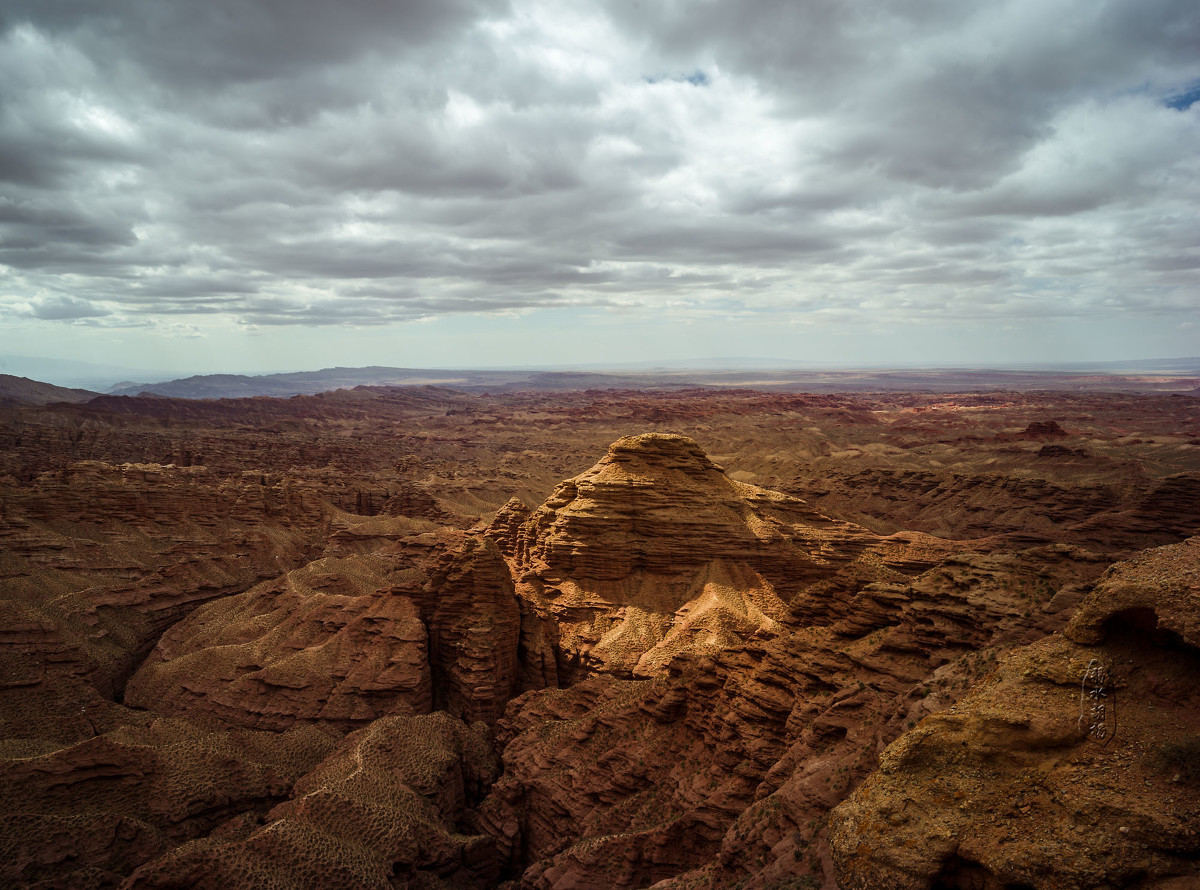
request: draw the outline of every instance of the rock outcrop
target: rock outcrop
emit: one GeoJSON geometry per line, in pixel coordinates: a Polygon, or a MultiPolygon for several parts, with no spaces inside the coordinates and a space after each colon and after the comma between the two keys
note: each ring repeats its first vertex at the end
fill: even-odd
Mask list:
{"type": "Polygon", "coordinates": [[[127,704],[177,714],[205,713],[239,725],[276,730],[307,722],[323,722],[342,729],[356,728],[389,713],[427,713],[432,707],[427,634],[416,604],[407,597],[392,594],[379,561],[360,557],[345,559],[323,559],[244,593],[208,604],[168,631],[127,685],[127,704]]]}
{"type": "MultiPolygon", "coordinates": [[[[517,684],[520,612],[504,560],[492,542],[451,532],[404,531],[404,519],[377,519],[354,526],[360,539],[369,533],[385,545],[369,553],[320,559],[242,594],[207,604],[169,630],[127,685],[126,703],[164,713],[205,714],[242,726],[276,730],[311,721],[350,731],[390,713],[423,714],[439,708],[471,722],[496,720],[517,684]]],[[[338,548],[348,547],[344,535],[338,548]]]]}
{"type": "Polygon", "coordinates": [[[1179,888],[1200,884],[1200,639],[1195,617],[1200,611],[1200,538],[1146,552],[1110,570],[1076,612],[1066,630],[1015,652],[953,709],[929,717],[883,752],[878,772],[832,814],[832,842],[840,885],[848,890],[1017,887],[1062,890],[1124,886],[1179,888]]]}
{"type": "Polygon", "coordinates": [[[1028,642],[1065,623],[1068,605],[1054,595],[1064,579],[1099,575],[1105,564],[1086,552],[1058,547],[1015,555],[963,554],[913,578],[882,569],[889,582],[836,578],[814,584],[811,596],[826,605],[825,616],[766,639],[703,654],[680,655],[655,679],[625,680],[601,673],[568,689],[531,692],[513,701],[497,731],[506,771],[480,809],[480,818],[524,888],[636,887],[667,880],[663,886],[721,888],[753,880],[756,887],[803,878],[821,881],[829,856],[822,827],[824,815],[875,767],[875,757],[912,722],[951,706],[992,664],[991,648],[1028,642]]]}
{"type": "Polygon", "coordinates": [[[205,835],[233,816],[265,810],[288,797],[294,783],[334,749],[335,740],[311,726],[280,734],[208,727],[201,723],[173,718],[152,719],[126,712],[119,728],[63,747],[32,742],[19,749],[8,745],[0,760],[0,881],[5,886],[115,887],[137,866],[192,838],[205,835]]]}
{"type": "Polygon", "coordinates": [[[517,689],[519,678],[518,652],[521,628],[521,612],[506,565],[494,542],[485,538],[468,539],[461,548],[445,555],[425,587],[422,610],[428,627],[434,707],[473,723],[479,720],[492,724],[497,720],[517,689]]]}
{"type": "Polygon", "coordinates": [[[547,501],[523,522],[522,508],[511,504],[497,516],[489,531],[512,563],[517,592],[540,620],[553,626],[557,678],[570,683],[597,671],[628,677],[660,674],[672,657],[683,651],[716,650],[760,636],[773,636],[786,616],[786,602],[802,587],[834,573],[879,539],[861,527],[823,517],[800,500],[729,479],[687,436],[646,434],[620,439],[592,469],[559,485],[547,501]]]}
{"type": "Polygon", "coordinates": [[[273,887],[319,890],[335,887],[387,890],[398,887],[483,889],[494,885],[499,870],[492,838],[463,832],[470,808],[495,779],[499,765],[481,728],[471,728],[445,714],[382,718],[348,736],[322,763],[295,783],[291,798],[260,818],[249,817],[228,822],[211,835],[182,846],[136,871],[123,886],[127,890],[246,890],[273,887]]]}

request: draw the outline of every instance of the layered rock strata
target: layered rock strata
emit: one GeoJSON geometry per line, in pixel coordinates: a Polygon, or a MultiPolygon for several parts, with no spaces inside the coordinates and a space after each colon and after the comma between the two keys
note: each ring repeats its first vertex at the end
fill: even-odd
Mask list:
{"type": "Polygon", "coordinates": [[[494,724],[515,692],[519,681],[518,653],[521,628],[521,612],[506,565],[494,542],[485,538],[468,539],[461,548],[446,555],[432,574],[421,600],[428,630],[434,706],[472,723],[479,720],[494,724]]]}
{"type": "Polygon", "coordinates": [[[1078,482],[1026,474],[1031,459],[1062,457],[1081,459],[1082,451],[1062,451],[1063,446],[1044,446],[1021,460],[1021,472],[964,473],[933,469],[904,469],[888,466],[848,470],[835,467],[805,467],[803,475],[788,482],[785,489],[836,515],[852,516],[873,528],[920,530],[949,537],[966,538],[1004,536],[1013,543],[1063,542],[1127,556],[1139,549],[1178,541],[1200,530],[1200,475],[1193,471],[1168,475],[1164,478],[1145,478],[1138,463],[1121,465],[1102,457],[1083,461],[1078,482]]]}
{"type": "Polygon", "coordinates": [[[553,628],[540,634],[543,642],[552,636],[557,679],[571,683],[598,671],[629,677],[659,675],[672,657],[683,651],[716,650],[760,636],[773,636],[786,616],[786,602],[803,586],[830,575],[879,540],[863,528],[820,515],[800,500],[729,479],[687,436],[648,433],[618,440],[592,469],[559,485],[547,501],[527,518],[522,507],[509,503],[488,530],[511,562],[518,592],[536,618],[553,628]]]}
{"type": "Polygon", "coordinates": [[[311,726],[280,734],[218,728],[175,718],[150,719],[129,712],[100,719],[119,719],[121,726],[65,746],[29,744],[20,750],[9,745],[0,759],[0,883],[8,887],[116,887],[134,869],[176,845],[206,834],[233,816],[264,811],[288,797],[294,783],[334,749],[334,740],[311,726]]]}
{"type": "Polygon", "coordinates": [[[127,685],[127,703],[168,713],[207,714],[244,727],[280,729],[312,721],[349,731],[391,713],[427,713],[436,708],[470,721],[495,721],[517,684],[520,613],[504,561],[492,542],[451,532],[399,532],[400,519],[370,520],[371,535],[386,541],[380,522],[392,525],[392,540],[373,552],[319,560],[242,594],[207,604],[169,630],[127,685]]]}
{"type": "Polygon", "coordinates": [[[348,730],[400,709],[400,713],[427,713],[432,707],[427,633],[415,603],[407,597],[392,595],[377,559],[323,559],[244,593],[207,604],[167,632],[126,687],[126,703],[167,713],[206,713],[240,725],[280,730],[302,722],[322,722],[348,730]]]}
{"type": "Polygon", "coordinates": [[[243,590],[318,556],[330,508],[314,493],[280,480],[267,485],[261,477],[218,480],[202,468],[81,462],[21,485],[0,484],[0,658],[37,665],[45,689],[87,684],[106,697],[118,696],[131,670],[165,629],[204,602],[243,590]]]}
{"type": "Polygon", "coordinates": [[[720,888],[750,881],[754,887],[804,878],[822,882],[830,866],[822,817],[874,768],[876,755],[912,722],[948,707],[991,665],[990,647],[1018,645],[1063,625],[1069,605],[1053,593],[1065,580],[1098,575],[1105,565],[1084,551],[1053,548],[1019,555],[966,554],[912,578],[890,570],[889,581],[863,585],[860,565],[844,586],[839,575],[802,593],[825,602],[827,616],[769,638],[705,654],[678,656],[658,678],[632,681],[601,674],[564,690],[533,691],[515,700],[498,728],[505,773],[481,808],[481,819],[524,888],[672,886],[720,888]]]}

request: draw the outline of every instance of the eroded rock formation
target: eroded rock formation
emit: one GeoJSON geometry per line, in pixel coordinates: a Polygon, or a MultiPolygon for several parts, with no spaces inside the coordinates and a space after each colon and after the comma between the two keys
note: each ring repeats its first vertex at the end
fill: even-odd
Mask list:
{"type": "Polygon", "coordinates": [[[445,714],[383,718],[346,737],[333,753],[295,783],[291,798],[260,818],[235,819],[208,836],[178,848],[135,872],[123,886],[127,890],[200,888],[222,890],[233,887],[344,888],[448,887],[479,888],[494,886],[498,871],[492,838],[462,831],[469,809],[496,778],[499,765],[480,726],[473,729],[445,714]]]}
{"type": "Polygon", "coordinates": [[[392,712],[427,713],[432,707],[427,632],[416,605],[410,598],[391,594],[382,567],[375,559],[323,559],[244,593],[206,605],[170,630],[127,685],[126,703],[169,713],[207,713],[239,725],[280,730],[302,722],[325,722],[343,728],[355,728],[392,712]]]}
{"type": "Polygon", "coordinates": [[[387,543],[371,553],[321,559],[239,595],[206,605],[168,631],[127,686],[127,703],[170,713],[205,713],[239,725],[275,730],[310,721],[352,730],[390,713],[428,713],[436,707],[469,721],[495,721],[516,685],[520,612],[503,559],[490,540],[406,529],[402,520],[370,520],[370,536],[387,543]],[[384,535],[379,523],[385,522],[394,534],[384,535]]]}
{"type": "Polygon", "coordinates": [[[1111,562],[1200,531],[1200,406],[1194,399],[1076,394],[808,395],[735,391],[489,395],[373,388],[285,400],[99,399],[85,405],[3,406],[0,419],[0,883],[21,887],[359,886],[574,887],[835,887],[826,816],[862,783],[863,844],[837,859],[843,869],[938,886],[1088,886],[1126,882],[1176,890],[1194,880],[1195,736],[1193,547],[1136,556],[1091,590],[1111,562]],[[1060,733],[1062,702],[1076,721],[1098,687],[1115,703],[1116,733],[1106,742],[1060,733]],[[872,839],[880,808],[902,794],[925,810],[872,839]],[[628,429],[690,428],[705,446],[666,432],[620,439],[591,471],[579,470],[628,429]],[[1109,686],[1079,676],[1094,656],[1109,674],[1109,686]]]}
{"type": "Polygon", "coordinates": [[[773,636],[786,615],[786,601],[800,588],[830,575],[879,539],[863,528],[820,515],[800,500],[729,479],[689,437],[667,434],[647,434],[619,439],[592,469],[561,484],[528,519],[511,502],[489,529],[512,562],[518,595],[554,630],[558,679],[570,682],[598,671],[624,676],[649,676],[661,673],[672,657],[683,651],[716,650],[760,636],[773,636]]]}
{"type": "Polygon", "coordinates": [[[472,723],[479,720],[494,724],[516,691],[519,680],[518,654],[521,626],[521,612],[507,567],[495,544],[486,538],[473,538],[444,557],[427,584],[421,601],[429,630],[435,707],[472,723]]]}
{"type": "Polygon", "coordinates": [[[1200,884],[1200,628],[1200,538],[1146,552],[1106,574],[1063,631],[1013,653],[956,706],[923,722],[884,751],[877,772],[832,814],[832,841],[840,884],[848,890],[1019,887],[1072,890],[1119,886],[1178,888],[1200,884]]]}
{"type": "Polygon", "coordinates": [[[719,888],[754,879],[758,886],[807,876],[820,883],[829,858],[822,826],[825,814],[874,768],[876,755],[917,719],[948,708],[993,662],[995,649],[1034,639],[1063,624],[1073,595],[1054,596],[1063,579],[1096,576],[1105,564],[1086,551],[1059,547],[1011,555],[965,554],[912,577],[873,563],[889,580],[866,583],[864,565],[848,565],[845,576],[814,584],[801,598],[821,598],[825,618],[813,621],[811,601],[802,606],[808,622],[788,627],[772,638],[705,654],[681,655],[657,679],[625,680],[602,674],[566,689],[527,693],[513,702],[497,733],[504,750],[505,773],[481,808],[480,817],[525,887],[637,887],[661,880],[677,880],[677,886],[719,888]]]}
{"type": "Polygon", "coordinates": [[[120,715],[121,727],[62,747],[29,739],[24,746],[7,745],[0,762],[0,881],[6,886],[116,887],[136,867],[195,837],[205,836],[231,818],[263,811],[288,797],[294,783],[334,749],[335,739],[310,726],[281,734],[235,730],[174,718],[149,719],[134,712],[120,715]]]}

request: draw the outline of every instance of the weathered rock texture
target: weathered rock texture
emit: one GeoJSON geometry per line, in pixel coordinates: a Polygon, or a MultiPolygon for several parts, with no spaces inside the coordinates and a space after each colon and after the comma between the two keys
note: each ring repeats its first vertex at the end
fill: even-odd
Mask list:
{"type": "Polygon", "coordinates": [[[205,835],[234,815],[264,811],[287,797],[295,781],[334,749],[334,739],[311,727],[280,734],[219,729],[183,719],[146,719],[127,713],[122,727],[62,748],[30,745],[0,758],[0,882],[5,886],[114,887],[137,866],[194,837],[205,835]]]}
{"type": "Polygon", "coordinates": [[[558,680],[571,682],[600,671],[626,677],[660,674],[672,657],[681,652],[713,651],[760,636],[773,636],[786,615],[786,601],[803,586],[830,575],[879,539],[861,527],[822,516],[800,500],[729,479],[687,436],[646,434],[620,439],[594,468],[558,486],[548,500],[527,519],[510,503],[489,529],[513,564],[518,595],[531,606],[538,619],[551,625],[558,680]]]}
{"type": "Polygon", "coordinates": [[[939,887],[1077,890],[1114,887],[1175,888],[1200,885],[1200,640],[1195,619],[1200,607],[1200,538],[1149,551],[1107,573],[1064,631],[1013,653],[956,707],[927,719],[884,751],[878,772],[832,814],[832,842],[840,885],[850,890],[884,887],[911,890],[939,887]]]}
{"type": "Polygon", "coordinates": [[[446,533],[402,533],[403,520],[361,522],[351,529],[359,541],[371,536],[387,543],[371,553],[321,559],[247,592],[208,604],[169,630],[126,687],[127,703],[168,713],[210,715],[238,725],[268,729],[283,729],[300,722],[318,722],[348,731],[390,713],[427,713],[436,708],[471,721],[497,719],[516,685],[520,613],[506,566],[492,541],[446,533]]]}
{"type": "Polygon", "coordinates": [[[401,713],[426,713],[432,709],[427,632],[413,600],[390,592],[378,559],[323,559],[244,593],[208,604],[167,632],[146,662],[131,679],[126,690],[126,703],[170,713],[207,713],[237,724],[267,729],[283,729],[300,722],[323,722],[347,729],[359,726],[399,709],[401,713]]]}
{"type": "Polygon", "coordinates": [[[443,713],[423,716],[383,718],[346,737],[334,752],[295,784],[291,799],[273,808],[262,821],[250,818],[227,823],[221,830],[177,849],[135,872],[123,886],[127,890],[203,888],[207,890],[265,890],[282,887],[313,890],[332,888],[482,888],[495,885],[498,869],[492,838],[463,832],[469,809],[496,778],[499,765],[481,728],[472,729],[443,713]]]}
{"type": "MultiPolygon", "coordinates": [[[[98,398],[82,405],[0,406],[0,886],[117,888],[134,870],[146,885],[490,886],[506,878],[527,887],[834,888],[825,818],[876,766],[878,754],[909,728],[950,708],[1011,651],[1059,630],[1083,598],[1081,616],[1056,646],[1143,654],[1115,692],[1117,731],[1105,750],[1120,746],[1126,698],[1148,701],[1129,757],[1132,786],[1099,760],[1071,786],[1053,765],[1044,784],[1062,800],[1090,782],[1133,815],[1119,834],[1149,887],[1187,881],[1187,839],[1160,817],[1164,798],[1186,819],[1196,769],[1184,727],[1197,707],[1169,664],[1145,653],[1192,651],[1194,608],[1170,606],[1165,582],[1123,585],[1110,606],[1084,598],[1111,562],[1200,532],[1200,402],[1195,397],[1013,392],[821,395],[722,389],[569,394],[366,388],[289,399],[98,398]],[[472,803],[495,774],[478,753],[483,735],[444,714],[401,716],[428,707],[494,723],[507,771],[475,816],[472,803]],[[630,429],[665,433],[626,440],[592,471],[579,472],[630,429]],[[668,429],[692,429],[727,474],[668,429]],[[145,711],[123,705],[126,681],[161,639],[130,695],[145,711]],[[350,730],[361,730],[316,774],[302,779],[350,730]],[[525,508],[574,476],[537,514],[525,508]]],[[[1032,756],[1019,735],[998,723],[1000,747],[961,776],[957,760],[903,788],[947,826],[958,803],[921,790],[941,780],[979,798],[982,817],[955,827],[968,839],[957,860],[938,861],[934,883],[982,886],[1002,869],[987,851],[995,796],[970,784],[983,775],[1016,793],[1000,766],[1032,756]]],[[[1001,709],[1042,682],[994,673],[1001,709]]],[[[1048,843],[1071,855],[1047,808],[1048,843]]],[[[973,725],[953,731],[983,747],[990,736],[973,725]]],[[[1114,882],[1130,874],[1100,852],[1114,882]]],[[[1028,669],[1052,674],[1048,653],[1028,669]]]]}
{"type": "Polygon", "coordinates": [[[460,549],[446,555],[426,586],[422,602],[429,635],[432,669],[434,706],[472,723],[479,719],[494,724],[517,689],[519,672],[518,655],[521,624],[521,614],[508,569],[495,543],[485,538],[468,539],[460,549]]]}
{"type": "Polygon", "coordinates": [[[260,477],[215,480],[202,468],[85,462],[40,476],[25,486],[0,486],[0,650],[41,665],[54,684],[84,681],[109,696],[119,691],[131,669],[162,631],[204,602],[244,589],[317,556],[326,526],[328,507],[314,492],[280,479],[270,483],[260,477]]]}
{"type": "Polygon", "coordinates": [[[876,755],[912,722],[951,705],[992,663],[989,651],[1038,638],[1066,621],[1064,602],[1053,594],[1063,579],[1096,576],[1105,564],[1084,551],[1055,547],[1013,555],[963,554],[913,578],[876,564],[874,576],[858,565],[801,593],[796,601],[808,624],[784,630],[772,638],[693,657],[680,655],[658,679],[626,680],[602,674],[566,689],[527,693],[513,702],[497,733],[504,746],[505,773],[481,808],[481,823],[498,838],[501,851],[524,888],[637,887],[672,878],[681,887],[766,886],[807,876],[820,882],[829,862],[822,828],[824,815],[874,768],[876,755]],[[813,618],[818,597],[825,606],[824,618],[813,618]]]}

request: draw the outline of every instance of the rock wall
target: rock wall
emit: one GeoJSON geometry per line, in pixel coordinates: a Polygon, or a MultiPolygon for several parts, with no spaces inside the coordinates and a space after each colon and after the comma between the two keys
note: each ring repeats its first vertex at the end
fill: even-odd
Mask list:
{"type": "Polygon", "coordinates": [[[623,680],[604,673],[564,689],[528,693],[514,700],[497,730],[505,772],[480,810],[481,825],[498,839],[502,855],[523,888],[638,887],[664,880],[663,887],[765,886],[806,877],[821,883],[830,866],[823,817],[873,770],[878,753],[922,716],[945,710],[993,665],[992,649],[1038,638],[1066,621],[1068,607],[1052,593],[1064,579],[1099,575],[1105,564],[1082,550],[1058,547],[1015,555],[962,554],[911,578],[893,572],[888,582],[817,585],[827,616],[769,638],[703,654],[680,654],[654,679],[623,680]]]}
{"type": "Polygon", "coordinates": [[[470,723],[480,720],[494,724],[519,686],[518,650],[521,633],[521,614],[508,569],[495,543],[485,538],[468,539],[460,549],[446,555],[428,582],[423,605],[429,632],[434,708],[446,711],[470,723]]]}
{"type": "Polygon", "coordinates": [[[1014,652],[954,708],[928,718],[885,750],[876,773],[831,815],[832,841],[839,883],[845,890],[1020,887],[1071,890],[1118,886],[1181,888],[1200,884],[1200,642],[1196,616],[1200,607],[1200,538],[1149,551],[1107,573],[1064,631],[1014,652]]]}

